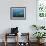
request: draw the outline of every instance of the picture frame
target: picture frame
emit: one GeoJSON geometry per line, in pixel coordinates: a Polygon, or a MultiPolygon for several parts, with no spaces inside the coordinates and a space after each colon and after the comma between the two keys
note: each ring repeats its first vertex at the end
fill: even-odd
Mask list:
{"type": "Polygon", "coordinates": [[[36,24],[39,25],[44,25],[42,26],[46,25],[45,23],[46,21],[46,0],[37,0],[36,3],[36,24]]]}
{"type": "Polygon", "coordinates": [[[26,18],[26,7],[11,7],[10,10],[10,19],[13,20],[25,20],[26,18]]]}
{"type": "Polygon", "coordinates": [[[37,12],[37,16],[40,18],[46,18],[46,3],[45,5],[46,1],[46,0],[45,1],[43,0],[44,1],[38,0],[37,0],[36,4],[37,2],[36,6],[37,12]]]}

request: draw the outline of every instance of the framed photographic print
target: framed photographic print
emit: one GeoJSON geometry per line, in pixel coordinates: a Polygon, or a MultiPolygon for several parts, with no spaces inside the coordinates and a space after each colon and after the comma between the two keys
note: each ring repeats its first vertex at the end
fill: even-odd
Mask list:
{"type": "Polygon", "coordinates": [[[41,18],[46,18],[46,0],[37,0],[37,15],[41,18]]]}
{"type": "Polygon", "coordinates": [[[11,7],[10,10],[10,19],[13,20],[25,20],[26,18],[26,7],[11,7]]]}
{"type": "Polygon", "coordinates": [[[37,13],[36,14],[36,24],[39,25],[44,25],[42,26],[46,25],[45,22],[46,24],[46,0],[37,0],[36,3],[37,3],[36,6],[37,13]]]}

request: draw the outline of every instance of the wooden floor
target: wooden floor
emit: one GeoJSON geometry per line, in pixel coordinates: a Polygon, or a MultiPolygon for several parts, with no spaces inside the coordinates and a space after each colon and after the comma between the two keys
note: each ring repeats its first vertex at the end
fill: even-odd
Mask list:
{"type": "MultiPolygon", "coordinates": [[[[10,44],[9,42],[7,46],[15,46],[15,42],[13,43],[11,42],[10,44]]],[[[30,42],[30,46],[37,46],[37,43],[32,42],[31,44],[30,42]]],[[[4,45],[3,41],[2,44],[0,41],[0,46],[4,46],[4,45]]],[[[45,44],[40,46],[46,46],[46,43],[43,43],[45,44]]],[[[25,45],[24,44],[24,46],[25,46],[25,45]]]]}

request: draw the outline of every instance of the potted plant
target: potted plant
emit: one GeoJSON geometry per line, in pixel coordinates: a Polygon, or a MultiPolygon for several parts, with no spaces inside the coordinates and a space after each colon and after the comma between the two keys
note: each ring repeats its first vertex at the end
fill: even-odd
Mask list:
{"type": "Polygon", "coordinates": [[[45,26],[41,26],[40,29],[45,29],[45,26]]]}
{"type": "Polygon", "coordinates": [[[32,25],[32,27],[36,29],[37,30],[38,30],[38,26],[36,25],[32,25]]]}
{"type": "Polygon", "coordinates": [[[35,32],[33,35],[36,37],[38,42],[40,43],[40,41],[42,38],[46,38],[43,36],[46,36],[45,34],[46,34],[45,32],[35,32]]]}
{"type": "Polygon", "coordinates": [[[36,28],[36,30],[43,29],[45,29],[45,26],[42,26],[32,25],[33,28],[36,28]]]}

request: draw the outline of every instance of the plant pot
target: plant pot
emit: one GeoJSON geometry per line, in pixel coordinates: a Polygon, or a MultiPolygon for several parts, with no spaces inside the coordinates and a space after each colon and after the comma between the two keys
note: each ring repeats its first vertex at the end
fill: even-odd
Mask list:
{"type": "Polygon", "coordinates": [[[37,39],[37,43],[40,43],[40,39],[37,39]]]}
{"type": "Polygon", "coordinates": [[[37,39],[37,41],[39,44],[43,43],[45,39],[37,39]]]}
{"type": "Polygon", "coordinates": [[[40,39],[40,43],[44,43],[44,40],[46,39],[40,39]]]}

